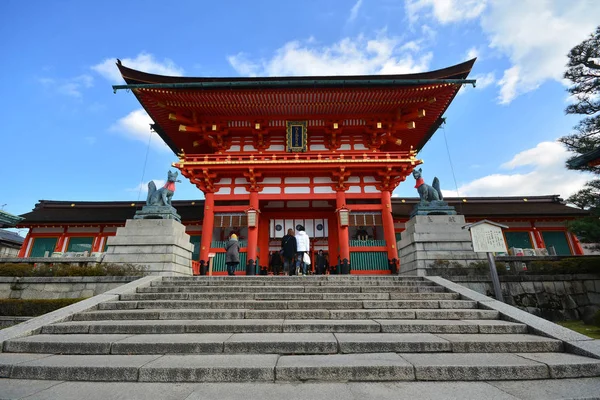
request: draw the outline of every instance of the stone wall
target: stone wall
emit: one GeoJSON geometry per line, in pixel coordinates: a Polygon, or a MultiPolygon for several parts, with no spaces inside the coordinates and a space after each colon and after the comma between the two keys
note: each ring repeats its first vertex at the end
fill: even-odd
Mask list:
{"type": "Polygon", "coordinates": [[[20,278],[10,277],[0,277],[0,298],[5,299],[49,299],[72,298],[85,298],[94,296],[105,292],[137,279],[141,277],[114,276],[110,277],[100,276],[90,276],[88,277],[24,277],[20,278]]]}
{"type": "MultiPolygon", "coordinates": [[[[551,276],[545,275],[501,276],[500,279],[505,302],[536,315],[552,321],[571,320],[579,320],[600,310],[600,275],[580,275],[557,275],[551,276]]],[[[491,280],[484,276],[452,276],[446,278],[492,298],[494,294],[491,280]]]]}

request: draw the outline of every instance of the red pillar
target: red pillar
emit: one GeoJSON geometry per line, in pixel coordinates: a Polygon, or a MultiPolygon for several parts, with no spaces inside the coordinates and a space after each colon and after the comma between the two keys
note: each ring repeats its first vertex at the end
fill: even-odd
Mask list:
{"type": "MultiPolygon", "coordinates": [[[[62,252],[65,245],[67,228],[65,227],[61,236],[58,238],[57,243],[55,247],[54,252],[62,252]]],[[[66,247],[65,250],[66,252],[66,247]]]]}
{"type": "Polygon", "coordinates": [[[262,229],[258,231],[258,251],[257,249],[259,260],[260,258],[259,264],[263,266],[268,266],[269,262],[269,241],[270,241],[268,228],[269,224],[269,219],[261,214],[259,214],[258,219],[259,219],[259,223],[262,229]]]}
{"type": "Polygon", "coordinates": [[[31,234],[32,228],[30,228],[29,232],[28,232],[24,241],[18,254],[19,259],[20,258],[23,258],[27,256],[26,251],[27,253],[27,247],[28,249],[30,243],[33,239],[32,240],[31,234]]]}
{"type": "MultiPolygon", "coordinates": [[[[350,263],[349,240],[348,226],[342,227],[340,224],[339,216],[337,216],[338,237],[339,249],[339,255],[341,260],[347,259],[350,263]]],[[[346,208],[346,203],[345,192],[339,189],[336,194],[336,209],[346,208]]]]}
{"type": "Polygon", "coordinates": [[[337,227],[338,223],[338,218],[336,214],[328,219],[328,237],[329,259],[329,264],[332,266],[337,264],[338,257],[339,253],[339,248],[338,231],[337,227]]]}
{"type": "Polygon", "coordinates": [[[534,239],[536,243],[536,247],[540,249],[546,247],[541,234],[537,229],[534,222],[531,223],[532,226],[534,239]]]}
{"type": "Polygon", "coordinates": [[[99,232],[94,239],[91,252],[100,252],[101,250],[101,246],[103,235],[102,237],[103,231],[103,227],[100,227],[100,231],[99,232]]]}
{"type": "Polygon", "coordinates": [[[398,260],[398,254],[396,246],[396,241],[394,228],[394,224],[392,215],[391,192],[387,190],[382,190],[381,194],[382,214],[382,219],[384,234],[388,255],[388,259],[391,260],[395,259],[398,260]]]}
{"type": "Polygon", "coordinates": [[[567,234],[571,237],[574,249],[575,256],[576,255],[584,255],[584,251],[578,238],[576,235],[570,232],[567,232],[567,234]]]}
{"type": "MultiPolygon", "coordinates": [[[[256,261],[258,242],[258,237],[259,221],[260,219],[257,214],[256,222],[256,226],[248,228],[247,258],[247,263],[251,260],[256,261]]],[[[259,211],[258,191],[250,191],[249,202],[250,208],[259,211]]]]}
{"type": "Polygon", "coordinates": [[[204,262],[208,265],[208,254],[210,251],[212,239],[212,235],[214,226],[214,194],[206,191],[205,196],[204,214],[201,238],[201,246],[199,256],[199,260],[204,262]]]}

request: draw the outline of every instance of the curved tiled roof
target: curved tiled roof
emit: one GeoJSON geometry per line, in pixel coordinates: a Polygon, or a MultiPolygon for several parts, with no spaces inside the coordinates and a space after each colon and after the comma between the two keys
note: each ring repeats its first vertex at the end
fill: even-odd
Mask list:
{"type": "MultiPolygon", "coordinates": [[[[527,197],[525,202],[524,197],[483,197],[449,198],[445,199],[450,205],[454,206],[459,214],[463,214],[467,218],[571,218],[589,215],[588,211],[567,206],[557,195],[527,197]]],[[[32,211],[21,215],[25,219],[17,226],[26,227],[34,225],[63,224],[123,224],[124,221],[133,217],[137,209],[141,209],[145,202],[127,202],[121,201],[109,202],[103,201],[93,202],[59,201],[40,200],[32,211]]],[[[173,201],[173,205],[181,216],[184,223],[202,222],[204,200],[180,200],[173,201]]],[[[392,211],[395,219],[408,219],[413,207],[420,200],[416,198],[401,198],[393,197],[392,202],[392,211]]]]}

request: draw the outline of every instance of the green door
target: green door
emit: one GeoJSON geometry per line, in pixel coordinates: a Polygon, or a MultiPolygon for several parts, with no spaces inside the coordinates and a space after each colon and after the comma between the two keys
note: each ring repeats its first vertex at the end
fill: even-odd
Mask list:
{"type": "Polygon", "coordinates": [[[572,255],[565,233],[566,232],[560,231],[541,231],[546,247],[550,253],[550,247],[554,247],[556,255],[572,255]]]}
{"type": "Polygon", "coordinates": [[[191,235],[190,238],[190,243],[193,245],[192,260],[199,261],[199,255],[201,243],[201,236],[199,235],[191,235]]]}
{"type": "Polygon", "coordinates": [[[529,232],[521,232],[518,231],[514,232],[505,232],[505,235],[507,243],[508,249],[515,247],[516,248],[533,248],[529,232]]]}
{"type": "Polygon", "coordinates": [[[92,246],[94,239],[93,237],[71,237],[68,243],[67,252],[83,252],[87,251],[90,256],[92,251],[92,246]]]}
{"type": "Polygon", "coordinates": [[[56,237],[52,238],[35,238],[30,255],[30,257],[45,257],[48,251],[47,257],[51,256],[54,251],[57,242],[57,238],[56,237]]]}

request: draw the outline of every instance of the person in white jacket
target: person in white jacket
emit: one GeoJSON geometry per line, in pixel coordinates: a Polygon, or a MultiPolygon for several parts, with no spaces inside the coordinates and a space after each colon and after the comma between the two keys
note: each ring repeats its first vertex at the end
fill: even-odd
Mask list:
{"type": "Polygon", "coordinates": [[[297,274],[307,276],[307,269],[308,265],[304,261],[304,253],[308,254],[310,249],[310,242],[309,237],[305,231],[305,227],[299,224],[296,228],[296,239],[297,245],[296,266],[297,274]]]}

